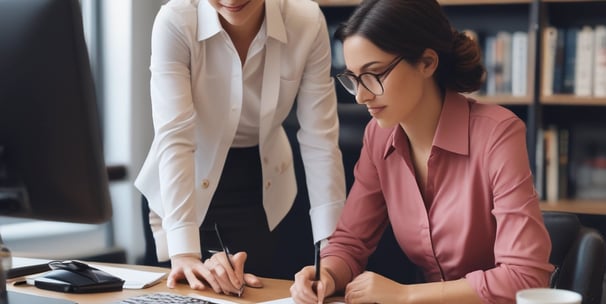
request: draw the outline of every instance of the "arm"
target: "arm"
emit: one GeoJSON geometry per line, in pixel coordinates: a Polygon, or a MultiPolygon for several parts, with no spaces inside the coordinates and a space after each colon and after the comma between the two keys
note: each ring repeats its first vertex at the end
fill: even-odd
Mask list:
{"type": "Polygon", "coordinates": [[[345,200],[345,179],[341,153],[338,146],[339,127],[334,82],[330,76],[331,58],[329,36],[325,21],[319,9],[315,7],[314,11],[317,15],[312,19],[307,19],[305,26],[306,31],[314,29],[314,35],[310,37],[305,65],[297,98],[297,116],[300,126],[297,136],[300,146],[306,177],[310,202],[310,213],[312,224],[314,242],[327,238],[334,230],[345,200]]]}
{"type": "Polygon", "coordinates": [[[194,123],[196,116],[192,102],[189,63],[190,61],[188,39],[181,29],[173,21],[181,18],[166,6],[158,13],[152,32],[152,54],[150,67],[151,75],[151,90],[153,121],[158,152],[161,200],[164,213],[162,219],[162,224],[167,233],[169,256],[181,255],[185,254],[200,257],[199,234],[193,198],[194,180],[194,158],[192,152],[195,148],[194,137],[194,123]]]}
{"type": "Polygon", "coordinates": [[[517,117],[500,122],[491,132],[483,154],[485,155],[484,165],[487,169],[494,199],[492,214],[496,220],[496,236],[494,248],[495,267],[486,271],[476,271],[468,273],[465,277],[476,292],[486,302],[513,301],[517,290],[534,287],[547,287],[550,274],[554,267],[548,262],[551,249],[551,242],[543,221],[529,166],[525,140],[525,126],[517,117]]]}

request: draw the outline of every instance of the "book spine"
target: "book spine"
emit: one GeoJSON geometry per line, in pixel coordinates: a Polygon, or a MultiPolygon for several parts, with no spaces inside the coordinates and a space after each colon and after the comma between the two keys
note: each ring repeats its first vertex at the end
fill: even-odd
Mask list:
{"type": "Polygon", "coordinates": [[[527,96],[528,69],[528,33],[519,31],[513,33],[512,40],[512,95],[517,96],[527,96]]]}
{"type": "Polygon", "coordinates": [[[575,75],[576,59],[576,54],[578,29],[573,27],[565,29],[565,41],[563,75],[563,82],[562,93],[569,94],[574,94],[575,75]]]}
{"type": "Polygon", "coordinates": [[[593,61],[593,53],[594,49],[593,40],[594,36],[593,29],[588,26],[584,26],[580,32],[578,33],[577,40],[575,75],[575,83],[574,94],[577,96],[592,96],[593,61]]]}
{"type": "Polygon", "coordinates": [[[553,80],[554,72],[555,54],[557,39],[557,29],[552,26],[547,26],[543,31],[542,44],[543,42],[543,56],[541,78],[541,92],[543,96],[549,96],[553,95],[553,80]]]}
{"type": "Polygon", "coordinates": [[[606,25],[600,25],[595,27],[594,46],[595,44],[594,53],[594,62],[593,93],[594,97],[606,97],[606,25]]]}

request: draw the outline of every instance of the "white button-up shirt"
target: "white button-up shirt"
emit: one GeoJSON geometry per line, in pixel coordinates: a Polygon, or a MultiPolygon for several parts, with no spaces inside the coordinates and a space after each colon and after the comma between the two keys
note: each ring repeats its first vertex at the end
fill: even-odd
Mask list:
{"type": "MultiPolygon", "coordinates": [[[[265,23],[255,41],[263,41],[258,67],[264,70],[247,81],[247,65],[243,67],[227,33],[222,29],[216,11],[204,0],[172,0],[162,7],[157,15],[152,32],[151,83],[152,108],[155,136],[147,158],[134,184],[149,200],[150,208],[159,218],[151,220],[159,261],[178,254],[193,253],[200,254],[199,230],[219,181],[228,150],[232,146],[259,144],[264,182],[263,201],[270,229],[274,229],[291,208],[296,192],[296,185],[291,148],[282,125],[297,98],[297,119],[301,127],[297,135],[305,168],[311,208],[310,212],[314,241],[328,237],[334,230],[345,199],[345,185],[341,154],[338,148],[338,124],[334,86],[330,73],[330,44],[324,16],[316,3],[308,0],[265,0],[265,23]]],[[[254,42],[248,55],[254,56],[254,42]]]]}

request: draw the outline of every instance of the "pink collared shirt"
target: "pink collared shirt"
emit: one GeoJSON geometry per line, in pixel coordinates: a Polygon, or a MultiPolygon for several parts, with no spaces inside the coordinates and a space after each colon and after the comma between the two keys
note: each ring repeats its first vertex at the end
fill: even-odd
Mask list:
{"type": "Polygon", "coordinates": [[[426,190],[424,199],[416,182],[407,136],[401,127],[387,129],[379,127],[373,118],[366,128],[360,158],[355,168],[355,179],[337,228],[322,256],[340,256],[349,266],[355,277],[364,270],[368,256],[374,251],[387,223],[391,222],[396,239],[411,261],[421,268],[427,281],[454,280],[465,277],[485,303],[513,303],[517,289],[547,286],[553,267],[548,261],[551,250],[551,242],[543,221],[529,166],[524,123],[510,111],[500,106],[481,104],[454,92],[447,92],[429,158],[426,190]]]}

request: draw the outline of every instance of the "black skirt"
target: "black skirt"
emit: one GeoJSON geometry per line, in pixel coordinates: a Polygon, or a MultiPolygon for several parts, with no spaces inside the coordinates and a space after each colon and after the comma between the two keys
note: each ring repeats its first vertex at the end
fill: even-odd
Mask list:
{"type": "Polygon", "coordinates": [[[274,250],[274,244],[263,207],[262,186],[262,172],[258,146],[244,148],[230,148],[218,186],[215,192],[205,219],[200,228],[200,232],[203,260],[210,256],[209,251],[217,250],[221,248],[216,235],[214,227],[215,223],[219,225],[224,243],[229,249],[232,254],[244,250],[248,256],[245,266],[245,271],[256,275],[268,277],[272,276],[272,262],[274,250]]]}
{"type": "MultiPolygon", "coordinates": [[[[203,261],[210,256],[212,251],[221,250],[214,228],[215,223],[220,226],[221,235],[225,244],[232,254],[242,251],[246,252],[248,256],[245,265],[245,272],[265,277],[275,277],[273,258],[275,245],[273,236],[269,229],[265,212],[262,203],[262,171],[258,146],[244,148],[230,148],[218,186],[213,197],[205,218],[200,228],[200,237],[203,261]]],[[[143,264],[170,267],[170,262],[158,262],[155,252],[156,252],[155,244],[149,224],[149,207],[146,199],[142,196],[142,204],[146,250],[143,264]]]]}

